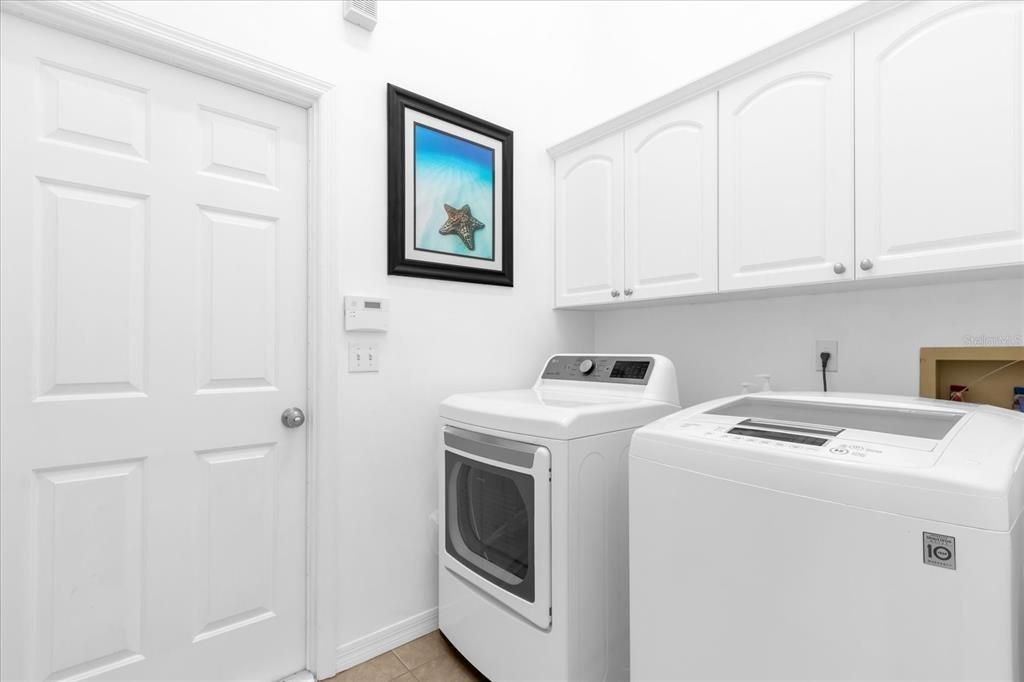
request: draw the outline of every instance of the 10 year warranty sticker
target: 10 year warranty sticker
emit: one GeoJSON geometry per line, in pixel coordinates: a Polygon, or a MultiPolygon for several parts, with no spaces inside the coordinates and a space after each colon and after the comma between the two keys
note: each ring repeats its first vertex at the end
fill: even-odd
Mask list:
{"type": "Polygon", "coordinates": [[[923,560],[925,564],[936,566],[956,571],[956,541],[954,536],[923,532],[923,560]]]}

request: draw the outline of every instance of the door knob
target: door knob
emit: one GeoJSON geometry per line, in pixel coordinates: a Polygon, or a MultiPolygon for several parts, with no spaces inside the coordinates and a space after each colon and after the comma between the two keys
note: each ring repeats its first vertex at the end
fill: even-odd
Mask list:
{"type": "Polygon", "coordinates": [[[282,423],[288,428],[297,428],[303,425],[306,419],[302,410],[297,407],[292,407],[287,409],[282,413],[281,418],[282,423]]]}
{"type": "Polygon", "coordinates": [[[860,267],[862,270],[867,271],[873,268],[873,263],[870,259],[866,258],[860,262],[860,267]]]}
{"type": "Polygon", "coordinates": [[[632,296],[634,292],[635,291],[631,288],[626,288],[624,291],[625,296],[632,296]]]}
{"type": "Polygon", "coordinates": [[[620,294],[619,290],[615,289],[614,288],[611,292],[611,297],[616,298],[620,296],[620,294]]]}
{"type": "Polygon", "coordinates": [[[834,273],[838,275],[845,273],[846,269],[845,265],[842,263],[835,263],[833,267],[834,273]]]}

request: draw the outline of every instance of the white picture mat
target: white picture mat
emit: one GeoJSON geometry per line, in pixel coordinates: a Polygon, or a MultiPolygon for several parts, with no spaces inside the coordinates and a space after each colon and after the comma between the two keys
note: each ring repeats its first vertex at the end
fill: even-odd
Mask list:
{"type": "Polygon", "coordinates": [[[406,108],[404,126],[404,166],[405,198],[404,214],[405,230],[404,257],[409,260],[497,271],[501,272],[503,261],[503,162],[501,141],[483,135],[410,108],[406,108]],[[414,203],[415,143],[415,127],[416,122],[494,150],[494,231],[493,240],[494,260],[489,260],[443,254],[415,249],[414,203]]]}

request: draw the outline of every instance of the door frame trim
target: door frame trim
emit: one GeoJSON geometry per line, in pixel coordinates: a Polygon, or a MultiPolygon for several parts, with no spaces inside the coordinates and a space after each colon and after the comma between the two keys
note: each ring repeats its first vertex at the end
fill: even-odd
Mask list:
{"type": "Polygon", "coordinates": [[[3,0],[2,11],[56,29],[299,106],[307,111],[308,136],[307,255],[307,428],[306,603],[306,668],[319,680],[337,674],[335,553],[337,517],[331,483],[337,477],[335,458],[330,456],[338,444],[336,422],[319,416],[336,414],[338,382],[337,363],[330,340],[338,338],[336,315],[331,314],[336,293],[337,259],[332,231],[334,207],[329,190],[333,185],[331,92],[333,84],[100,1],[66,0],[39,3],[31,0],[3,0]]]}

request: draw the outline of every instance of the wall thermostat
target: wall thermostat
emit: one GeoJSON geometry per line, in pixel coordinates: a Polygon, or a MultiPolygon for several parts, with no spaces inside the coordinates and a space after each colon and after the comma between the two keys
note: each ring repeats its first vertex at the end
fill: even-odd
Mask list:
{"type": "Polygon", "coordinates": [[[345,331],[377,331],[382,332],[387,331],[389,322],[389,303],[387,299],[371,297],[344,296],[345,313],[345,331]]]}

